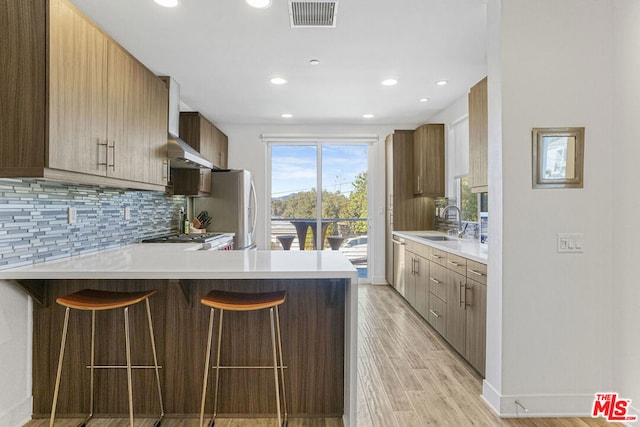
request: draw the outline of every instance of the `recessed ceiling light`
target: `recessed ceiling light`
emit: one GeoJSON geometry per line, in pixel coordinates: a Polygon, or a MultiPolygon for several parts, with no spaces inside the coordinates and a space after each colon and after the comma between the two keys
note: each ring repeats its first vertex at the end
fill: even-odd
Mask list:
{"type": "Polygon", "coordinates": [[[281,114],[281,117],[284,118],[291,118],[293,117],[292,114],[288,113],[285,113],[281,114]]]}
{"type": "Polygon", "coordinates": [[[154,0],[154,2],[161,6],[170,8],[175,7],[179,4],[179,0],[154,0]]]}
{"type": "Polygon", "coordinates": [[[321,62],[319,60],[315,59],[311,59],[309,62],[310,65],[317,65],[321,62]]]}
{"type": "Polygon", "coordinates": [[[274,77],[269,81],[273,84],[278,85],[283,85],[287,83],[287,80],[281,77],[274,77]]]}
{"type": "Polygon", "coordinates": [[[397,84],[398,82],[396,79],[390,78],[382,81],[381,84],[385,86],[393,86],[397,84]]]}
{"type": "Polygon", "coordinates": [[[255,8],[267,8],[271,6],[271,0],[246,0],[247,4],[255,8]]]}
{"type": "Polygon", "coordinates": [[[369,119],[374,118],[374,115],[369,113],[365,114],[363,114],[362,117],[366,119],[369,119]]]}
{"type": "Polygon", "coordinates": [[[422,98],[418,100],[420,101],[418,102],[425,103],[429,101],[429,99],[427,98],[422,98]]]}
{"type": "Polygon", "coordinates": [[[447,84],[449,82],[446,80],[440,80],[435,83],[439,86],[443,86],[447,84]]]}

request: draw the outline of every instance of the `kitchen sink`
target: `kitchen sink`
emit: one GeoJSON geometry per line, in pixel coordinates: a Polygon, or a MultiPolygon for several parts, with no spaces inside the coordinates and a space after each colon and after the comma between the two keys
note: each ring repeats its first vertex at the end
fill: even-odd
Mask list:
{"type": "Polygon", "coordinates": [[[457,240],[446,236],[434,235],[421,235],[420,238],[422,238],[433,241],[454,241],[457,240]]]}

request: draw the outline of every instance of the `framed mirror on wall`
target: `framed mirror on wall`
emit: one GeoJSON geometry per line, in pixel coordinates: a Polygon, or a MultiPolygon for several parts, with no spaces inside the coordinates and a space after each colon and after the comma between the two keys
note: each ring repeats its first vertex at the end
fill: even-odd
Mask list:
{"type": "Polygon", "coordinates": [[[583,188],[584,146],[584,127],[565,128],[532,128],[532,188],[583,188]]]}

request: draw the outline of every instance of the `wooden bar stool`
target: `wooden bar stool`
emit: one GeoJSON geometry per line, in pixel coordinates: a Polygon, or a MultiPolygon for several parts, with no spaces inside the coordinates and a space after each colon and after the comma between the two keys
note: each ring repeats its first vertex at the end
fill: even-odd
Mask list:
{"type": "Polygon", "coordinates": [[[94,396],[94,369],[98,368],[109,369],[127,368],[129,411],[130,426],[134,426],[133,409],[132,375],[132,369],[145,368],[155,368],[156,381],[161,413],[160,418],[154,425],[158,427],[164,416],[164,412],[155,342],[150,308],[148,298],[157,292],[156,290],[133,292],[117,292],[86,289],[55,299],[57,303],[66,307],[62,337],[50,421],[50,427],[53,427],[54,423],[60,382],[65,348],[70,309],[92,311],[91,342],[91,358],[89,368],[91,373],[90,388],[90,413],[82,424],[83,426],[93,416],[94,396]],[[95,311],[113,310],[112,309],[124,308],[125,343],[127,366],[95,366],[95,311]],[[142,302],[146,303],[149,331],[153,353],[154,366],[131,366],[131,357],[128,310],[130,306],[142,302]]]}
{"type": "MultiPolygon", "coordinates": [[[[272,342],[273,364],[278,426],[284,426],[288,425],[282,346],[278,306],[285,302],[286,296],[286,291],[282,291],[259,293],[241,293],[213,290],[200,299],[203,305],[210,307],[210,314],[207,347],[203,383],[200,422],[200,426],[204,426],[204,415],[208,377],[210,367],[210,358],[215,309],[220,310],[216,363],[215,367],[216,371],[213,414],[209,425],[214,426],[217,412],[220,361],[223,315],[225,310],[238,311],[250,311],[266,309],[270,309],[270,325],[272,342]],[[282,408],[284,416],[281,412],[280,392],[282,392],[282,408]],[[278,376],[278,366],[280,370],[280,380],[278,376]],[[276,344],[276,333],[277,335],[277,347],[276,344]]],[[[245,367],[229,366],[223,368],[247,369],[258,368],[267,368],[267,366],[245,367]]]]}

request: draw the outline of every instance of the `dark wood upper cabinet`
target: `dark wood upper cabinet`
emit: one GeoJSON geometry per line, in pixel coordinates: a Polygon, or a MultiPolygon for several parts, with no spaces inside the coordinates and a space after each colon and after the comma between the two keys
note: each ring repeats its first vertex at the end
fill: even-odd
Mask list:
{"type": "MultiPolygon", "coordinates": [[[[198,112],[181,112],[179,133],[181,138],[211,162],[216,169],[227,169],[227,159],[228,137],[223,133],[204,116],[198,112]]],[[[211,170],[201,169],[173,169],[172,174],[173,193],[182,195],[199,196],[209,195],[211,191],[211,170]]]]}
{"type": "Polygon", "coordinates": [[[444,150],[444,124],[426,124],[417,128],[413,134],[413,194],[418,196],[439,197],[444,196],[445,183],[444,168],[445,153],[444,150]]]}

